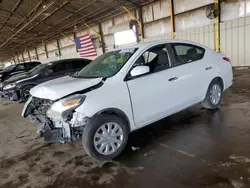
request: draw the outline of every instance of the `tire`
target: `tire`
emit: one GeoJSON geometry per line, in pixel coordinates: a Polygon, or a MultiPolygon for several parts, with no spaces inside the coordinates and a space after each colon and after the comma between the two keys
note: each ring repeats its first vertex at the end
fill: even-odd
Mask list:
{"type": "Polygon", "coordinates": [[[28,85],[26,86],[21,90],[20,95],[22,101],[27,101],[30,95],[27,94],[29,93],[30,89],[34,87],[34,85],[28,85]]]}
{"type": "Polygon", "coordinates": [[[207,91],[206,96],[203,102],[202,103],[203,107],[207,109],[217,109],[220,105],[220,104],[222,97],[223,88],[221,84],[218,80],[219,79],[214,79],[210,84],[207,91]],[[217,90],[217,94],[214,90],[214,89],[217,90]],[[213,97],[216,96],[218,97],[213,97]],[[214,92],[216,93],[213,93],[214,92]]]}
{"type": "Polygon", "coordinates": [[[115,115],[104,114],[100,114],[102,115],[95,116],[92,118],[85,128],[83,132],[82,142],[84,148],[87,153],[88,154],[98,160],[111,160],[121,154],[121,153],[125,148],[127,144],[128,138],[128,126],[124,120],[119,117],[115,115]],[[107,131],[109,135],[108,137],[104,135],[107,131]],[[119,134],[122,134],[122,136],[115,136],[119,134]],[[98,138],[101,138],[106,137],[105,140],[98,138]],[[107,144],[108,141],[108,145],[105,146],[105,142],[107,144]],[[106,132],[102,131],[104,128],[106,132]],[[110,131],[109,133],[108,130],[108,126],[110,131]],[[101,142],[100,144],[98,143],[101,142]]]}

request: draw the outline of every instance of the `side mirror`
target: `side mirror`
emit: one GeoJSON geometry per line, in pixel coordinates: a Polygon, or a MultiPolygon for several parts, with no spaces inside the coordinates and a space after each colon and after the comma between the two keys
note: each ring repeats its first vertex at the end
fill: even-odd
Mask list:
{"type": "Polygon", "coordinates": [[[130,76],[137,76],[145,74],[150,72],[150,70],[149,66],[137,66],[133,68],[130,74],[132,75],[130,76]]]}

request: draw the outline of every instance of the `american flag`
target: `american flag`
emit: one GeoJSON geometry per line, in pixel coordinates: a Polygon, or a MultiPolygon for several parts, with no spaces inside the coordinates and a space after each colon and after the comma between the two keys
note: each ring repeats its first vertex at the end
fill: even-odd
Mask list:
{"type": "Polygon", "coordinates": [[[80,56],[83,57],[97,56],[97,53],[89,34],[85,34],[85,35],[78,37],[77,37],[74,39],[77,47],[77,50],[80,56]]]}

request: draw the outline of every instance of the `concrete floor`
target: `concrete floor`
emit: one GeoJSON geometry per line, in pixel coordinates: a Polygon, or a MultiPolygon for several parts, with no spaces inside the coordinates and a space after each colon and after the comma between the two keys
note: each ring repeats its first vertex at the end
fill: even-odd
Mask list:
{"type": "Polygon", "coordinates": [[[233,87],[226,92],[220,110],[214,111],[207,111],[199,105],[165,119],[131,134],[128,146],[119,158],[111,162],[99,162],[86,155],[79,141],[73,144],[45,143],[40,138],[36,138],[35,127],[26,120],[21,118],[20,115],[23,104],[10,103],[6,101],[0,101],[0,188],[37,187],[54,188],[113,187],[121,188],[125,187],[134,188],[140,187],[147,188],[158,187],[181,188],[197,188],[201,187],[212,188],[250,188],[250,70],[235,71],[235,79],[233,87]]]}

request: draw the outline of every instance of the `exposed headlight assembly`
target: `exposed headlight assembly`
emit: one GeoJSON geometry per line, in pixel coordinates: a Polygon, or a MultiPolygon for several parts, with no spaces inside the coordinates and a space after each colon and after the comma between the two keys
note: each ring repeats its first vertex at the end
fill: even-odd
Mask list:
{"type": "Polygon", "coordinates": [[[12,83],[10,84],[9,84],[3,87],[3,90],[6,90],[16,87],[17,83],[12,83]]]}
{"type": "Polygon", "coordinates": [[[74,109],[80,106],[84,101],[86,97],[87,96],[79,95],[73,95],[66,98],[60,100],[56,102],[51,106],[47,112],[47,116],[53,118],[54,120],[54,118],[58,119],[58,117],[62,117],[65,121],[66,118],[67,120],[68,112],[70,112],[74,109]]]}

